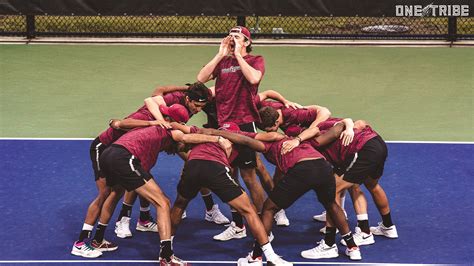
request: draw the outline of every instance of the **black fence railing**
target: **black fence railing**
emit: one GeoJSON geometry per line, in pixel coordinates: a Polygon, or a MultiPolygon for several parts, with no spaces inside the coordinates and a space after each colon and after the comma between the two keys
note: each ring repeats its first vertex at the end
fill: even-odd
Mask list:
{"type": "Polygon", "coordinates": [[[0,36],[24,36],[28,38],[43,36],[65,36],[112,37],[222,37],[226,35],[228,30],[235,25],[244,25],[250,29],[254,38],[289,38],[312,39],[441,39],[453,41],[460,39],[474,39],[474,17],[343,17],[285,16],[249,16],[245,17],[233,16],[104,16],[60,16],[38,15],[0,15],[0,36]]]}

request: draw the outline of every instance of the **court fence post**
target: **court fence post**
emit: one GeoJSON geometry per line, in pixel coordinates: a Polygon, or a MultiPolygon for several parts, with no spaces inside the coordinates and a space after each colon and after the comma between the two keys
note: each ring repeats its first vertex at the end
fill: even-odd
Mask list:
{"type": "Polygon", "coordinates": [[[457,38],[457,17],[448,17],[448,41],[455,42],[457,38]]]}
{"type": "Polygon", "coordinates": [[[246,22],[246,17],[244,16],[238,16],[237,19],[237,26],[241,26],[245,27],[246,25],[245,26],[246,22]]]}
{"type": "Polygon", "coordinates": [[[33,15],[26,15],[26,37],[29,39],[35,38],[35,16],[33,15]]]}

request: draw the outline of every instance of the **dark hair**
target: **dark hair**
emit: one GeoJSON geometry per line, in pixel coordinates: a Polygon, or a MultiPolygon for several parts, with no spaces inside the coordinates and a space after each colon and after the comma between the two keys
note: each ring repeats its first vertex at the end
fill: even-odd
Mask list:
{"type": "MultiPolygon", "coordinates": [[[[246,52],[249,53],[252,51],[252,43],[250,43],[246,48],[246,52]]],[[[246,41],[249,41],[247,39],[246,37],[246,41]]]]}
{"type": "Polygon", "coordinates": [[[274,126],[279,116],[279,114],[275,108],[268,106],[260,108],[259,110],[259,114],[261,119],[259,124],[258,122],[257,127],[258,125],[259,129],[263,130],[266,128],[274,126]]]}
{"type": "Polygon", "coordinates": [[[208,87],[204,84],[200,82],[196,82],[192,84],[186,84],[190,86],[189,87],[185,94],[185,95],[189,97],[190,100],[198,101],[199,102],[208,102],[210,98],[210,93],[208,87]]]}

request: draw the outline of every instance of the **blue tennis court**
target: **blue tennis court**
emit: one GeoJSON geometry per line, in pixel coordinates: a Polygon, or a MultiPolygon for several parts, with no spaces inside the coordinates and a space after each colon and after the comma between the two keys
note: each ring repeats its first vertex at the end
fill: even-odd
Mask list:
{"type": "MultiPolygon", "coordinates": [[[[88,204],[96,196],[96,189],[90,164],[88,151],[91,140],[21,140],[1,139],[0,143],[2,168],[2,182],[0,188],[1,227],[0,264],[17,263],[42,264],[49,263],[64,264],[71,263],[118,264],[149,264],[157,261],[159,249],[159,240],[156,234],[132,231],[132,239],[118,239],[112,229],[117,213],[113,217],[106,233],[106,238],[119,244],[118,251],[106,253],[99,259],[88,260],[72,256],[70,250],[80,231],[88,204]]],[[[474,145],[468,144],[389,143],[389,157],[381,183],[389,196],[394,222],[397,226],[399,237],[396,241],[378,236],[374,245],[361,247],[363,263],[446,264],[473,264],[474,258],[472,221],[474,217],[473,157],[474,145]]],[[[223,231],[224,227],[204,221],[204,202],[198,197],[188,206],[188,217],[181,225],[176,236],[174,247],[176,254],[184,259],[200,265],[215,265],[219,263],[234,263],[238,258],[247,254],[253,242],[252,237],[224,242],[212,241],[212,236],[223,231]]],[[[300,251],[314,247],[321,238],[319,231],[323,224],[312,221],[312,215],[322,212],[322,206],[318,203],[314,194],[308,193],[286,211],[291,223],[289,227],[274,228],[275,239],[273,243],[275,250],[287,260],[303,264],[336,263],[353,264],[343,253],[344,247],[339,245],[340,258],[312,261],[304,259],[299,255],[300,251]]],[[[178,157],[162,154],[152,172],[160,186],[165,190],[170,199],[174,200],[182,162],[178,157]]],[[[376,225],[380,218],[369,196],[369,219],[371,226],[376,225]]],[[[355,226],[356,221],[349,198],[346,204],[351,228],[355,226]]],[[[230,210],[215,197],[225,215],[230,218],[230,210]]],[[[138,209],[136,205],[132,214],[132,226],[137,221],[138,209]]],[[[275,169],[267,163],[271,172],[275,169]]]]}

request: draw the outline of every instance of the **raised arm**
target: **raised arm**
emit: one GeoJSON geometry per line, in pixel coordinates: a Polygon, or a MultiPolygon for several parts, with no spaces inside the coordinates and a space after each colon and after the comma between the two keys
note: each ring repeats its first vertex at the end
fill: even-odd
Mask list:
{"type": "Polygon", "coordinates": [[[311,127],[317,127],[318,124],[322,122],[327,120],[331,115],[331,113],[328,108],[316,105],[311,105],[309,106],[305,106],[305,108],[315,110],[317,113],[316,119],[314,120],[310,126],[311,127]]]}
{"type": "Polygon", "coordinates": [[[197,76],[197,80],[203,83],[205,83],[210,80],[214,78],[212,74],[214,70],[218,64],[223,58],[229,54],[230,48],[230,43],[231,37],[227,35],[221,42],[220,46],[219,51],[212,60],[201,69],[197,76]]]}
{"type": "Polygon", "coordinates": [[[161,121],[161,126],[166,128],[170,128],[169,123],[165,121],[165,120],[159,109],[160,104],[161,105],[166,105],[166,104],[162,96],[157,96],[153,97],[149,97],[144,100],[145,104],[147,108],[151,113],[157,121],[161,121]]]}
{"type": "Polygon", "coordinates": [[[293,139],[285,141],[282,145],[282,148],[281,153],[284,154],[288,153],[304,141],[315,137],[320,131],[318,127],[311,127],[306,129],[293,139]]]}
{"type": "Polygon", "coordinates": [[[184,91],[188,90],[189,86],[182,86],[170,85],[166,85],[168,86],[162,86],[158,87],[153,91],[152,96],[152,97],[157,96],[162,96],[166,94],[167,93],[169,93],[177,91],[184,91]]]}
{"type": "Polygon", "coordinates": [[[261,152],[265,151],[265,145],[260,141],[240,134],[234,133],[228,131],[222,130],[209,129],[205,129],[204,133],[223,137],[235,144],[244,145],[249,147],[254,150],[261,152]]]}
{"type": "Polygon", "coordinates": [[[280,102],[284,104],[286,106],[284,107],[290,108],[290,107],[294,109],[303,108],[300,104],[292,102],[283,97],[281,94],[276,91],[272,90],[267,90],[257,94],[259,95],[260,101],[264,101],[264,100],[269,98],[280,102]]]}
{"type": "Polygon", "coordinates": [[[319,144],[320,146],[324,146],[329,144],[338,139],[343,131],[345,127],[345,123],[337,123],[323,134],[319,135],[315,139],[319,144]]]}
{"type": "Polygon", "coordinates": [[[234,52],[235,58],[236,58],[241,69],[242,73],[246,79],[250,84],[254,85],[258,84],[261,80],[263,76],[263,74],[261,71],[254,68],[249,64],[247,63],[241,54],[241,49],[243,45],[244,40],[242,39],[238,39],[237,40],[235,36],[233,36],[235,48],[234,46],[234,52]]]}
{"type": "Polygon", "coordinates": [[[160,125],[160,121],[150,121],[134,119],[130,118],[127,118],[122,120],[118,119],[111,119],[109,122],[109,126],[115,129],[127,131],[134,128],[139,127],[157,126],[160,125]]]}
{"type": "Polygon", "coordinates": [[[345,130],[340,134],[340,139],[342,139],[342,142],[344,146],[348,146],[353,140],[354,136],[354,124],[353,120],[349,118],[346,118],[341,121],[345,126],[345,130]]]}

